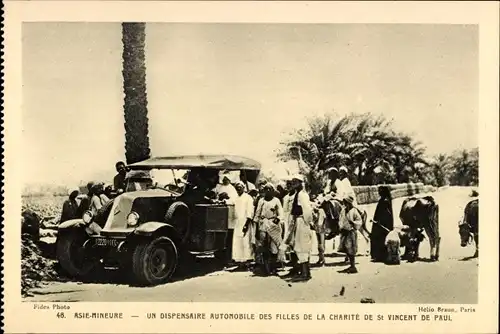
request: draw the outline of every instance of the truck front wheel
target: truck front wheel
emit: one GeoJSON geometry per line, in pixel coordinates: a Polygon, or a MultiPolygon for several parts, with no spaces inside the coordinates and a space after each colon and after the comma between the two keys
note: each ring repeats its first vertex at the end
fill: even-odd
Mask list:
{"type": "Polygon", "coordinates": [[[155,285],[165,283],[167,282],[176,270],[178,262],[178,251],[174,242],[169,238],[165,236],[161,236],[154,239],[147,239],[139,241],[133,252],[132,259],[132,267],[135,278],[139,284],[148,285],[155,285]]]}
{"type": "Polygon", "coordinates": [[[83,247],[84,243],[89,239],[84,230],[75,230],[58,234],[56,245],[56,253],[57,259],[63,269],[72,277],[82,278],[87,276],[98,268],[99,263],[99,259],[94,256],[83,247]]]}

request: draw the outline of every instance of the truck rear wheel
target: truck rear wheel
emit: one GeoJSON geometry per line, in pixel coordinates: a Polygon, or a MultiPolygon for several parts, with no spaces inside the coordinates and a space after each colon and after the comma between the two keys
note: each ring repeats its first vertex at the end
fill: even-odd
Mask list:
{"type": "Polygon", "coordinates": [[[132,268],[136,281],[141,284],[148,285],[155,285],[165,283],[167,282],[176,270],[178,262],[178,251],[174,242],[169,238],[165,236],[161,236],[151,240],[152,239],[141,240],[136,246],[133,252],[132,259],[132,268]]]}
{"type": "Polygon", "coordinates": [[[99,264],[99,260],[85,250],[83,246],[85,242],[89,239],[84,230],[75,230],[59,234],[56,243],[56,257],[62,268],[64,270],[71,276],[81,278],[88,276],[92,271],[96,270],[99,264]]]}

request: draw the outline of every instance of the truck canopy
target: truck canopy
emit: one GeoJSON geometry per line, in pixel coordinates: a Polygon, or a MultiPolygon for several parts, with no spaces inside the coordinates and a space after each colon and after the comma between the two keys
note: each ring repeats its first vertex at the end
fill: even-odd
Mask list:
{"type": "Polygon", "coordinates": [[[155,157],[126,166],[130,170],[140,170],[163,169],[181,169],[206,168],[220,170],[239,170],[260,171],[261,167],[261,164],[255,160],[244,157],[231,155],[186,155],[182,156],[177,156],[155,157]]]}

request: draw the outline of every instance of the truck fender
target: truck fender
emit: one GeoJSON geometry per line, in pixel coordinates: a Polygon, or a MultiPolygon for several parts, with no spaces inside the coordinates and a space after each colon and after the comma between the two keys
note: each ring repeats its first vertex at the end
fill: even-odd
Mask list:
{"type": "Polygon", "coordinates": [[[71,219],[73,220],[68,220],[58,225],[58,230],[66,230],[74,228],[81,228],[85,226],[85,224],[82,219],[71,219]]]}
{"type": "Polygon", "coordinates": [[[87,233],[88,236],[95,234],[92,228],[91,228],[84,223],[82,219],[71,219],[73,220],[69,220],[62,223],[58,226],[58,235],[60,235],[66,232],[73,231],[78,229],[83,230],[87,233]]]}
{"type": "Polygon", "coordinates": [[[157,233],[163,233],[171,235],[177,237],[177,235],[173,226],[169,224],[161,222],[152,221],[148,222],[147,222],[140,225],[134,230],[134,234],[142,236],[150,236],[157,233]]]}

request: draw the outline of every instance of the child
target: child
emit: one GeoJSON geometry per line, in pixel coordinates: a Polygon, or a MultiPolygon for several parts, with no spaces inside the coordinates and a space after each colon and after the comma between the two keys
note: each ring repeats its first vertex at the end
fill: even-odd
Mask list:
{"type": "Polygon", "coordinates": [[[401,260],[400,251],[402,240],[407,237],[407,232],[408,234],[409,227],[405,225],[396,227],[388,233],[385,239],[385,244],[387,251],[387,255],[386,264],[392,264],[399,265],[401,260]]]}

